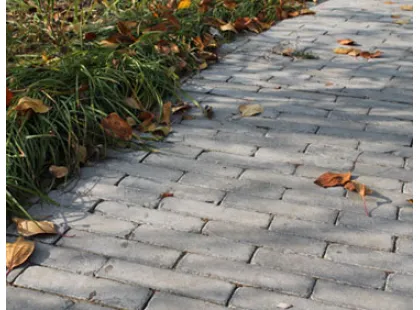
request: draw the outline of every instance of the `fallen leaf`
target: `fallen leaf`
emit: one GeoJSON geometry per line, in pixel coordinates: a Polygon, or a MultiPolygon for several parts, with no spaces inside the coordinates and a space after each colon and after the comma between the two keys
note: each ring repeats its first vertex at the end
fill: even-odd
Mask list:
{"type": "Polygon", "coordinates": [[[263,107],[259,104],[242,104],[239,106],[239,110],[240,112],[242,117],[248,117],[253,116],[259,114],[263,112],[263,107]]]}
{"type": "Polygon", "coordinates": [[[367,59],[376,58],[380,57],[382,54],[382,52],[378,51],[373,52],[375,53],[371,53],[367,51],[363,51],[359,53],[359,57],[360,56],[367,59]]]}
{"type": "Polygon", "coordinates": [[[85,32],[84,39],[86,41],[90,41],[94,40],[97,36],[96,35],[94,32],[87,32],[86,34],[85,32]]]}
{"type": "Polygon", "coordinates": [[[160,194],[160,198],[165,199],[163,198],[174,197],[174,194],[170,192],[165,192],[160,194]]]}
{"type": "Polygon", "coordinates": [[[406,11],[413,11],[413,5],[401,5],[400,8],[401,10],[406,11]]]}
{"type": "Polygon", "coordinates": [[[134,98],[133,97],[129,97],[125,99],[125,103],[128,104],[126,105],[134,109],[141,110],[143,110],[144,109],[140,102],[134,98]]]}
{"type": "Polygon", "coordinates": [[[334,51],[333,49],[334,53],[339,54],[346,54],[350,53],[353,49],[352,48],[338,47],[339,48],[335,48],[334,51]]]}
{"type": "Polygon", "coordinates": [[[120,139],[128,141],[132,138],[132,129],[130,125],[116,113],[112,111],[106,118],[102,119],[101,124],[105,131],[105,133],[111,136],[120,138],[120,139]]]}
{"type": "Polygon", "coordinates": [[[277,306],[277,308],[284,309],[289,309],[293,307],[293,305],[286,303],[281,302],[281,304],[280,302],[277,306]]]}
{"type": "Polygon", "coordinates": [[[409,203],[413,204],[413,199],[408,199],[407,202],[411,202],[409,203]]]}
{"type": "Polygon", "coordinates": [[[176,106],[172,107],[172,112],[173,114],[187,110],[191,109],[191,105],[187,104],[189,103],[182,102],[182,103],[176,106]]]}
{"type": "Polygon", "coordinates": [[[325,83],[325,86],[330,87],[328,86],[332,86],[335,84],[332,82],[329,82],[325,83]]]}
{"type": "Polygon", "coordinates": [[[285,49],[280,53],[284,56],[289,57],[293,57],[293,55],[295,51],[295,49],[291,48],[287,48],[285,49]]]}
{"type": "Polygon", "coordinates": [[[201,70],[203,70],[207,68],[208,66],[208,65],[205,61],[199,65],[198,68],[201,70]]]}
{"type": "Polygon", "coordinates": [[[179,4],[178,5],[178,9],[186,9],[190,7],[191,5],[191,0],[181,0],[179,4]]]}
{"type": "Polygon", "coordinates": [[[359,55],[362,51],[359,49],[354,49],[347,54],[347,55],[352,56],[359,56],[359,55]]]}
{"type": "Polygon", "coordinates": [[[129,117],[126,118],[127,123],[131,126],[134,127],[137,123],[134,118],[133,118],[129,116],[129,117]]]}
{"type": "Polygon", "coordinates": [[[358,193],[361,197],[364,203],[364,206],[365,212],[368,217],[370,216],[367,208],[365,196],[373,193],[373,191],[363,184],[355,181],[350,181],[344,185],[344,188],[350,191],[354,191],[358,193]]]}
{"type": "Polygon", "coordinates": [[[221,25],[220,28],[221,31],[231,31],[237,33],[237,31],[232,23],[226,23],[228,24],[221,25]]]}
{"type": "Polygon", "coordinates": [[[10,102],[13,97],[13,93],[9,90],[10,89],[6,87],[6,107],[9,107],[10,106],[10,102]]]}
{"type": "Polygon", "coordinates": [[[214,112],[212,107],[207,105],[204,108],[204,113],[208,119],[212,119],[214,115],[214,112]]]}
{"type": "Polygon", "coordinates": [[[320,186],[325,188],[339,186],[343,186],[348,182],[350,181],[351,177],[351,172],[344,173],[340,173],[326,172],[317,178],[314,182],[316,184],[320,186]]]}
{"type": "Polygon", "coordinates": [[[28,97],[23,97],[19,99],[18,103],[13,109],[17,111],[26,111],[31,110],[37,113],[46,113],[52,108],[47,106],[41,101],[41,100],[28,97]]]}
{"type": "Polygon", "coordinates": [[[337,40],[337,44],[338,43],[342,45],[353,45],[356,43],[351,39],[339,39],[341,40],[337,40]]]}
{"type": "Polygon", "coordinates": [[[384,4],[390,5],[395,3],[396,2],[390,1],[385,1],[384,4]]]}
{"type": "Polygon", "coordinates": [[[23,219],[14,217],[12,220],[16,224],[18,233],[23,236],[27,237],[39,234],[56,234],[57,232],[55,227],[53,223],[48,221],[36,221],[23,219]]]}
{"type": "Polygon", "coordinates": [[[397,24],[402,25],[408,24],[410,21],[411,20],[407,20],[399,19],[400,20],[395,20],[393,23],[397,24]]]}
{"type": "Polygon", "coordinates": [[[52,165],[49,168],[49,172],[56,178],[62,178],[68,175],[69,171],[67,167],[63,166],[60,166],[52,165]]]}
{"type": "Polygon", "coordinates": [[[18,237],[14,243],[6,243],[6,263],[7,273],[6,275],[16,267],[26,262],[33,252],[35,248],[35,243],[32,241],[27,241],[22,237],[18,237]]]}
{"type": "Polygon", "coordinates": [[[162,118],[161,123],[164,124],[168,125],[170,124],[170,120],[172,108],[171,109],[172,103],[170,102],[165,102],[167,103],[163,104],[162,111],[162,118]]]}
{"type": "Polygon", "coordinates": [[[316,13],[316,12],[309,9],[303,9],[301,10],[300,11],[300,15],[315,15],[316,13]]]}
{"type": "Polygon", "coordinates": [[[402,16],[399,14],[393,14],[392,13],[391,18],[399,18],[402,16]]]}

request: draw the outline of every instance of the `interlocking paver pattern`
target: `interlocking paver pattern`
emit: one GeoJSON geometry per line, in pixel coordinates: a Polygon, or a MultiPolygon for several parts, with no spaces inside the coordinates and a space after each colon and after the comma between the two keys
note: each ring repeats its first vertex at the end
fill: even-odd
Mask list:
{"type": "MultiPolygon", "coordinates": [[[[413,184],[412,122],[413,86],[412,12],[399,10],[401,4],[412,4],[411,0],[385,4],[383,0],[329,0],[314,7],[316,14],[285,20],[260,35],[241,35],[235,42],[222,46],[220,62],[188,79],[182,88],[204,105],[212,105],[215,118],[207,120],[198,109],[192,109],[193,120],[177,120],[165,141],[153,144],[161,152],[133,151],[110,151],[109,159],[82,169],[80,177],[65,188],[49,193],[62,207],[38,203],[28,210],[36,218],[50,218],[72,237],[36,237],[37,247],[30,261],[8,274],[7,309],[63,309],[220,310],[225,309],[262,310],[287,308],[299,310],[412,310],[413,283],[413,208],[407,200],[412,198],[413,184]],[[350,171],[375,192],[366,199],[371,217],[365,215],[360,197],[341,188],[322,189],[313,183],[316,177],[329,170],[350,171]],[[348,37],[356,41],[365,50],[382,50],[383,57],[369,60],[334,54],[336,40],[348,37]],[[280,56],[283,47],[302,48],[320,57],[314,60],[280,56]],[[239,117],[238,105],[251,102],[264,106],[263,114],[248,118],[239,117]],[[411,21],[404,25],[394,24],[390,14],[398,14],[411,21]],[[174,197],[160,198],[163,192],[172,192],[174,197]]],[[[9,242],[17,236],[12,224],[7,231],[9,242]]]]}

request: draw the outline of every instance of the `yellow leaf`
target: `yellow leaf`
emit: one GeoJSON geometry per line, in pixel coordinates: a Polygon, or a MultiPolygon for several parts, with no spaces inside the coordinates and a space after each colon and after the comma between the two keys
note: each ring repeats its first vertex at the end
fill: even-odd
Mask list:
{"type": "Polygon", "coordinates": [[[24,263],[30,256],[33,252],[35,248],[35,243],[31,241],[25,241],[23,237],[18,237],[14,243],[6,243],[6,266],[9,273],[12,270],[16,267],[24,263]]]}
{"type": "Polygon", "coordinates": [[[359,55],[362,51],[359,49],[353,49],[347,54],[350,56],[359,56],[359,55]]]}
{"type": "Polygon", "coordinates": [[[350,48],[339,47],[334,49],[334,53],[339,54],[347,54],[349,53],[354,49],[350,48]]]}
{"type": "Polygon", "coordinates": [[[190,7],[191,5],[191,0],[181,0],[181,1],[178,5],[178,9],[186,9],[190,7]]]}
{"type": "Polygon", "coordinates": [[[239,111],[240,111],[242,116],[245,117],[253,116],[259,114],[263,112],[263,107],[259,104],[241,104],[239,107],[239,111]]]}
{"type": "Polygon", "coordinates": [[[52,165],[49,168],[49,172],[56,178],[62,178],[68,175],[69,171],[67,167],[63,166],[60,166],[52,165]]]}
{"type": "Polygon", "coordinates": [[[406,11],[413,11],[413,5],[402,5],[400,6],[401,10],[406,11]]]}
{"type": "Polygon", "coordinates": [[[220,26],[220,30],[225,31],[231,31],[237,33],[237,31],[232,23],[228,23],[224,25],[222,25],[220,26]]]}
{"type": "Polygon", "coordinates": [[[32,110],[37,113],[46,113],[52,108],[47,106],[40,100],[27,97],[23,97],[19,99],[18,103],[14,108],[14,110],[19,111],[23,111],[32,110]]]}
{"type": "Polygon", "coordinates": [[[36,221],[23,219],[15,217],[11,219],[16,223],[18,233],[23,236],[27,237],[39,234],[56,234],[57,232],[55,227],[53,223],[48,221],[36,221]]]}
{"type": "Polygon", "coordinates": [[[202,63],[197,67],[201,70],[203,70],[207,68],[208,66],[209,65],[205,62],[202,63]]]}

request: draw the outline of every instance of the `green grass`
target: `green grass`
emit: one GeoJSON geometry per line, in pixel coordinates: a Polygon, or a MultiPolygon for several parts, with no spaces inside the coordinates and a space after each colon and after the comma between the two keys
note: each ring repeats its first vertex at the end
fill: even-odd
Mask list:
{"type": "MultiPolygon", "coordinates": [[[[121,142],[104,134],[100,121],[110,113],[115,112],[123,118],[130,116],[139,123],[139,111],[125,105],[125,98],[134,97],[139,101],[145,111],[151,111],[159,116],[164,101],[179,94],[179,77],[194,71],[204,62],[212,62],[205,57],[217,52],[214,45],[220,46],[224,41],[232,39],[235,33],[218,31],[223,35],[223,39],[215,38],[213,44],[202,49],[193,42],[195,37],[208,38],[212,27],[218,27],[215,18],[226,22],[233,22],[242,17],[259,17],[260,21],[266,23],[276,20],[276,11],[279,7],[279,0],[237,0],[236,10],[228,10],[221,0],[214,0],[210,9],[204,13],[199,11],[200,0],[193,0],[190,8],[181,10],[163,9],[169,1],[91,0],[9,0],[7,4],[7,86],[14,94],[7,115],[6,153],[7,193],[7,214],[25,215],[25,205],[29,197],[38,196],[48,200],[44,193],[58,185],[56,180],[48,172],[50,165],[67,166],[73,175],[81,166],[79,149],[83,145],[91,155],[101,146],[107,147],[116,145],[121,142]],[[52,109],[46,114],[20,113],[12,109],[23,96],[39,99],[52,109]],[[100,42],[118,34],[122,41],[111,47],[105,46],[100,42]],[[136,22],[129,35],[116,24],[121,21],[136,22]],[[172,44],[177,45],[177,49],[163,54],[155,46],[172,44]],[[166,22],[164,31],[149,29],[166,22]],[[151,4],[155,4],[155,15],[150,9],[151,4]],[[91,41],[87,33],[94,34],[95,38],[91,41]]],[[[303,4],[294,0],[284,0],[282,10],[291,11],[302,8],[303,4]]]]}

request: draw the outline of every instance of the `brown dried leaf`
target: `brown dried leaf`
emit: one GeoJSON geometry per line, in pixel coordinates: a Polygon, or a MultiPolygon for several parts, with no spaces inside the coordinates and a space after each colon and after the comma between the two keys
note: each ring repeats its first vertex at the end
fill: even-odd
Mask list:
{"type": "Polygon", "coordinates": [[[130,125],[116,113],[112,112],[105,118],[101,121],[101,124],[105,131],[105,133],[111,136],[120,138],[120,139],[128,141],[132,138],[132,129],[130,125]]]}
{"type": "Polygon", "coordinates": [[[348,182],[350,181],[351,177],[351,172],[344,173],[340,173],[326,172],[317,178],[314,182],[316,184],[320,186],[325,188],[339,186],[343,186],[348,182]]]}
{"type": "Polygon", "coordinates": [[[132,97],[129,97],[125,99],[125,101],[126,105],[134,109],[140,110],[144,110],[144,108],[139,101],[132,97]]]}
{"type": "Polygon", "coordinates": [[[365,200],[366,195],[372,194],[374,192],[365,185],[356,181],[350,181],[344,185],[344,188],[350,191],[353,191],[358,193],[361,197],[364,203],[364,207],[366,215],[369,216],[369,214],[366,203],[366,198],[365,200]]]}
{"type": "Polygon", "coordinates": [[[6,107],[9,107],[10,106],[10,102],[12,99],[14,95],[13,94],[10,90],[10,89],[6,87],[6,107]]]}
{"type": "Polygon", "coordinates": [[[126,118],[127,123],[131,126],[133,127],[137,124],[134,118],[133,118],[129,116],[129,117],[126,118]]]}
{"type": "Polygon", "coordinates": [[[230,10],[234,10],[236,8],[237,4],[235,0],[224,0],[223,4],[225,8],[229,9],[230,10]]]}
{"type": "Polygon", "coordinates": [[[341,39],[337,40],[337,44],[338,43],[342,45],[354,45],[355,43],[352,39],[348,39],[349,38],[345,39],[341,39]]]}
{"type": "Polygon", "coordinates": [[[400,20],[395,20],[393,23],[397,24],[402,25],[408,24],[410,21],[411,20],[398,19],[400,20]]]}
{"type": "Polygon", "coordinates": [[[355,56],[355,57],[359,56],[359,55],[362,51],[359,49],[354,49],[347,54],[350,56],[355,56]]]}
{"type": "Polygon", "coordinates": [[[26,262],[33,252],[35,248],[35,243],[32,241],[25,241],[23,237],[18,237],[14,243],[6,243],[6,265],[8,273],[16,267],[26,262]]]}
{"type": "Polygon", "coordinates": [[[165,192],[160,194],[160,198],[165,199],[163,198],[174,197],[174,194],[170,192],[165,192]]]}
{"type": "Polygon", "coordinates": [[[86,147],[82,145],[78,145],[76,148],[76,155],[79,163],[86,163],[87,159],[87,149],[86,147]]]}
{"type": "Polygon", "coordinates": [[[56,234],[57,232],[55,227],[53,223],[48,221],[36,221],[23,219],[14,217],[12,220],[16,224],[18,233],[23,236],[27,237],[39,234],[56,234]]]}
{"type": "Polygon", "coordinates": [[[91,41],[95,39],[96,38],[96,34],[93,32],[87,32],[86,34],[85,32],[84,39],[86,41],[91,41]]]}
{"type": "Polygon", "coordinates": [[[263,112],[263,106],[262,108],[261,104],[242,104],[239,106],[239,110],[240,112],[242,117],[248,117],[253,116],[259,114],[263,112]]]}
{"type": "Polygon", "coordinates": [[[407,202],[411,202],[409,203],[413,204],[413,199],[408,199],[407,202]]]}
{"type": "Polygon", "coordinates": [[[52,165],[49,168],[49,172],[56,178],[62,178],[68,175],[69,171],[67,167],[63,166],[60,166],[52,165]]]}
{"type": "Polygon", "coordinates": [[[204,108],[204,113],[208,119],[212,119],[214,115],[214,112],[212,107],[207,105],[204,108]]]}
{"type": "Polygon", "coordinates": [[[353,49],[352,48],[338,47],[339,48],[335,48],[334,51],[333,49],[334,53],[339,54],[346,54],[350,53],[353,49]]]}
{"type": "Polygon", "coordinates": [[[289,57],[293,57],[293,55],[295,51],[295,49],[289,47],[289,48],[284,49],[281,53],[283,57],[284,56],[289,57]]]}
{"type": "Polygon", "coordinates": [[[384,4],[390,5],[396,3],[393,1],[385,1],[384,4]]]}
{"type": "Polygon", "coordinates": [[[392,13],[391,18],[396,18],[394,19],[399,18],[402,16],[399,14],[393,14],[392,13]]]}
{"type": "Polygon", "coordinates": [[[41,101],[41,100],[28,97],[23,97],[21,98],[20,98],[17,104],[13,109],[17,111],[26,111],[31,110],[35,112],[36,113],[46,113],[52,108],[47,106],[41,101]]]}
{"type": "Polygon", "coordinates": [[[377,58],[381,56],[382,54],[382,52],[378,51],[373,52],[375,53],[371,53],[367,51],[363,51],[361,52],[360,52],[359,56],[360,56],[367,59],[373,58],[377,58]]]}
{"type": "Polygon", "coordinates": [[[191,105],[187,104],[189,103],[183,102],[182,103],[177,105],[173,107],[172,108],[172,114],[178,113],[179,112],[183,112],[183,111],[191,109],[191,105]]]}

